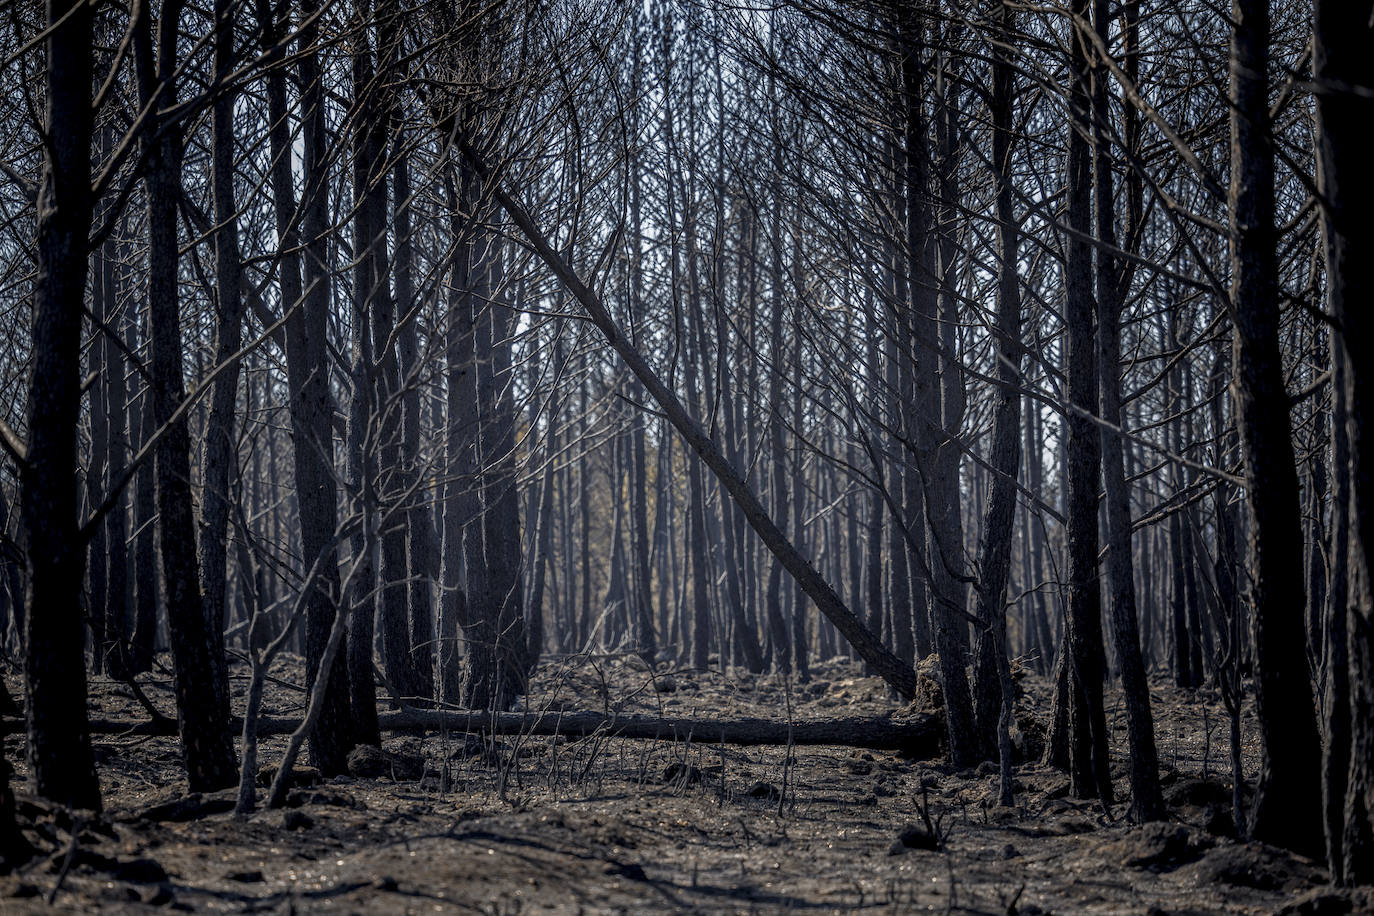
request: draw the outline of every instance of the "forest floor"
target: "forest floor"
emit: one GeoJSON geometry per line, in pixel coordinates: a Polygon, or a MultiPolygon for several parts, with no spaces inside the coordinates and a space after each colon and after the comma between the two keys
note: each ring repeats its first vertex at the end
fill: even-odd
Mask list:
{"type": "MultiPolygon", "coordinates": [[[[1018,766],[1016,807],[997,807],[997,775],[989,765],[958,773],[942,762],[840,747],[764,747],[596,736],[573,741],[532,736],[386,736],[382,776],[344,776],[297,789],[288,808],[233,818],[228,794],[187,800],[177,744],[170,738],[96,736],[96,749],[107,812],[85,823],[24,798],[22,735],[5,737],[5,757],[16,764],[21,818],[40,856],[0,881],[0,912],[434,913],[854,912],[1188,914],[1364,912],[1358,900],[1328,895],[1324,872],[1310,861],[1231,838],[1227,721],[1215,694],[1178,691],[1159,680],[1154,686],[1158,741],[1172,822],[1137,828],[1124,823],[1126,808],[1072,800],[1065,775],[1033,763],[1018,766]]],[[[649,672],[638,659],[606,656],[548,664],[539,673],[528,705],[672,715],[792,717],[796,721],[899,711],[881,682],[842,658],[816,666],[807,685],[736,673],[649,672]]],[[[1028,674],[1020,680],[1020,741],[1032,752],[1049,711],[1047,679],[1028,674]]],[[[97,677],[92,686],[92,716],[138,721],[147,718],[125,687],[97,677]]],[[[264,713],[299,716],[305,695],[288,684],[300,671],[295,659],[279,663],[264,713]]],[[[1116,791],[1127,796],[1124,711],[1115,693],[1108,695],[1116,791]]],[[[170,683],[165,674],[145,679],[152,702],[171,712],[170,683]]],[[[1252,779],[1258,765],[1252,714],[1246,713],[1244,768],[1252,779]]],[[[259,758],[269,766],[280,758],[285,738],[266,739],[259,758]]],[[[235,705],[243,703],[246,669],[234,670],[235,705]]]]}

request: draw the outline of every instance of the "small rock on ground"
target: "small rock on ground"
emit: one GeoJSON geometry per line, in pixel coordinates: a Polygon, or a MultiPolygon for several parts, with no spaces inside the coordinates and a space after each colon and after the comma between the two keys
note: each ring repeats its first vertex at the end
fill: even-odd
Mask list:
{"type": "Polygon", "coordinates": [[[781,793],[777,787],[769,783],[762,781],[755,781],[746,792],[749,797],[757,799],[777,800],[781,793]]]}
{"type": "Polygon", "coordinates": [[[916,825],[909,825],[902,830],[889,848],[889,855],[900,855],[911,850],[939,851],[941,845],[939,839],[924,827],[916,825]]]}
{"type": "Polygon", "coordinates": [[[410,754],[388,752],[371,745],[360,745],[350,752],[347,759],[347,769],[352,776],[363,778],[393,778],[398,781],[412,781],[420,779],[424,771],[424,759],[410,754]]]}

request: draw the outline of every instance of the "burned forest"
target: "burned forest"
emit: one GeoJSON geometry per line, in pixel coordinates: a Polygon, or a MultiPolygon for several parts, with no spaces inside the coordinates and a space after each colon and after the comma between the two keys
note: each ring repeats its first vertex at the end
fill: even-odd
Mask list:
{"type": "Polygon", "coordinates": [[[0,0],[0,619],[0,913],[579,913],[1350,914],[1374,912],[1374,532],[1363,413],[1374,405],[1361,339],[1374,317],[1374,176],[1364,132],[1374,121],[1374,4],[1369,0],[627,0],[0,0]]]}

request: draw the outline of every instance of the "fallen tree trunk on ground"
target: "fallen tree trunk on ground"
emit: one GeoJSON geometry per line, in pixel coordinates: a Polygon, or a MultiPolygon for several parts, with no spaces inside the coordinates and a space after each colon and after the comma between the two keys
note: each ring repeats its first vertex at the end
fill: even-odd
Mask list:
{"type": "Polygon", "coordinates": [[[789,723],[772,719],[752,718],[715,719],[695,717],[666,717],[643,715],[610,716],[593,712],[550,712],[536,714],[417,710],[383,716],[383,727],[400,730],[417,727],[454,732],[487,732],[501,734],[559,735],[577,737],[600,734],[639,739],[692,740],[702,744],[769,745],[801,744],[812,745],[835,745],[896,750],[915,756],[930,757],[939,755],[944,734],[942,722],[927,714],[900,717],[850,717],[789,723]]]}
{"type": "MultiPolygon", "coordinates": [[[[788,723],[771,719],[747,718],[720,719],[637,715],[614,716],[594,712],[494,713],[479,711],[408,710],[379,716],[382,731],[443,730],[454,733],[583,737],[597,734],[634,739],[692,740],[701,744],[773,745],[831,745],[900,751],[911,757],[930,758],[942,754],[943,723],[929,714],[902,716],[849,717],[788,723]]],[[[148,720],[91,719],[91,734],[138,736],[176,735],[175,722],[148,720]]],[[[289,734],[301,725],[299,718],[261,717],[258,723],[259,736],[289,734]]],[[[23,731],[23,720],[6,717],[0,730],[7,733],[23,731]]]]}

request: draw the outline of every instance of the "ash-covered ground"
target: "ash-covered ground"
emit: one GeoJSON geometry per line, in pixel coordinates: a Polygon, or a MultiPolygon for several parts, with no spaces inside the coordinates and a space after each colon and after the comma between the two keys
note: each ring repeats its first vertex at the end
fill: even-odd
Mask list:
{"type": "MultiPolygon", "coordinates": [[[[233,817],[232,794],[187,798],[175,739],[100,734],[95,740],[107,811],[99,819],[49,808],[25,796],[22,735],[6,736],[6,757],[16,764],[21,820],[39,854],[29,865],[0,880],[0,912],[447,913],[778,913],[1201,914],[1362,912],[1367,900],[1329,893],[1320,864],[1234,838],[1226,721],[1218,696],[1155,684],[1157,736],[1172,821],[1140,827],[1127,824],[1124,800],[1111,810],[1069,797],[1067,776],[1035,762],[1049,709],[1047,680],[1026,673],[1019,679],[1017,805],[998,808],[995,767],[956,772],[940,760],[908,759],[894,752],[837,747],[742,747],[712,743],[708,734],[681,741],[462,734],[387,735],[383,751],[356,755],[353,774],[325,781],[305,767],[287,808],[233,817]]],[[[529,707],[706,717],[763,716],[794,721],[892,713],[899,708],[881,682],[847,659],[817,665],[808,684],[789,684],[775,677],[649,669],[631,656],[583,656],[542,666],[527,703],[529,707]]],[[[303,711],[299,659],[283,659],[275,668],[264,713],[291,717],[303,711]]],[[[97,677],[92,688],[92,717],[140,722],[147,715],[125,687],[97,677]]],[[[1124,714],[1118,695],[1108,695],[1118,796],[1127,799],[1124,714]]],[[[151,701],[171,715],[170,681],[165,673],[140,679],[151,701]]],[[[1258,767],[1252,717],[1246,715],[1244,764],[1250,780],[1258,767]]],[[[259,757],[269,769],[280,757],[286,738],[266,738],[259,757]]],[[[233,671],[236,711],[243,702],[247,669],[233,671]]]]}

